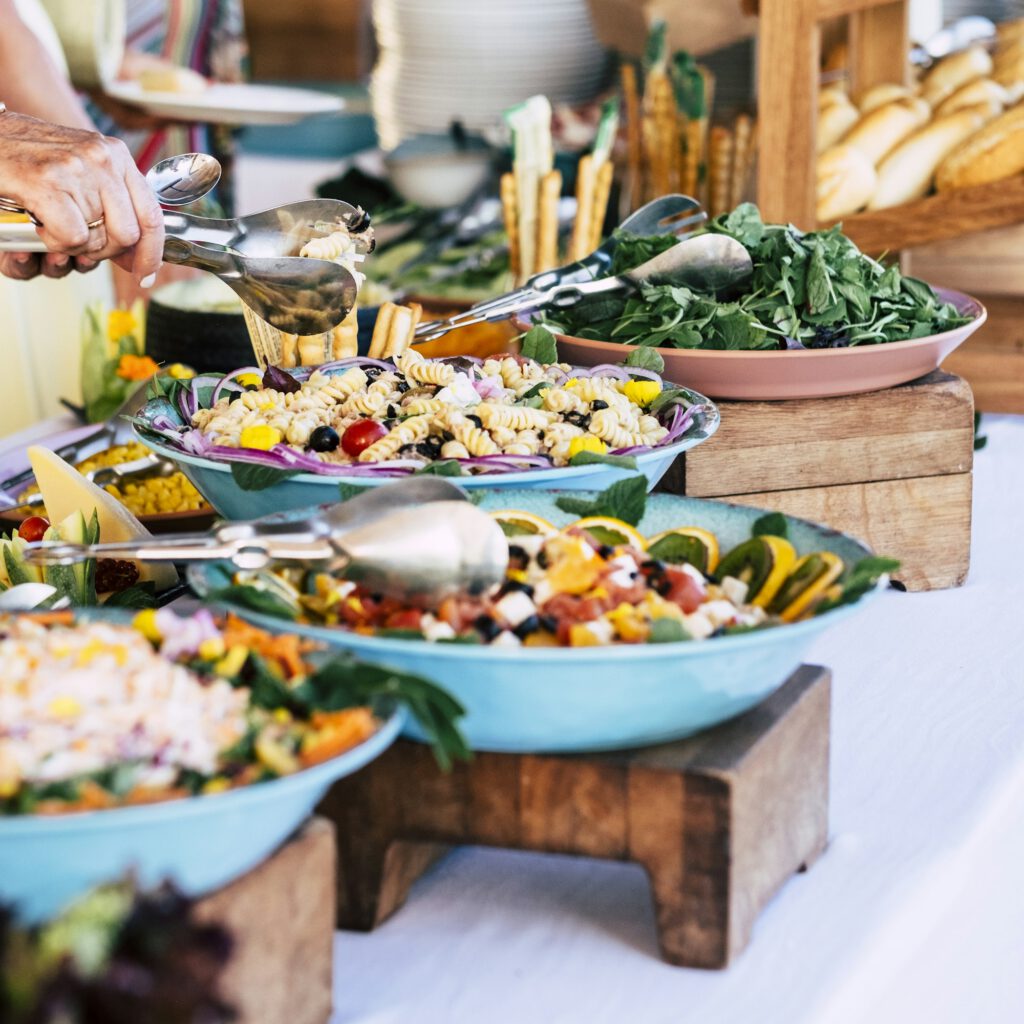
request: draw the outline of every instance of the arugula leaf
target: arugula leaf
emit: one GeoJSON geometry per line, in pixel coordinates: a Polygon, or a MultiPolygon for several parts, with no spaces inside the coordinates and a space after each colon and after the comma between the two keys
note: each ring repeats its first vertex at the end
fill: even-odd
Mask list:
{"type": "Polygon", "coordinates": [[[299,474],[300,470],[291,470],[248,463],[233,462],[230,467],[232,476],[237,486],[243,491],[257,491],[264,490],[299,474]]]}
{"type": "Polygon", "coordinates": [[[618,455],[588,451],[580,451],[569,460],[569,466],[576,466],[596,464],[604,464],[626,469],[637,469],[636,456],[618,455]]]}
{"type": "Polygon", "coordinates": [[[111,594],[104,603],[104,607],[115,608],[144,609],[156,607],[157,603],[156,599],[155,584],[151,581],[137,583],[121,591],[111,594]]]}
{"type": "Polygon", "coordinates": [[[297,618],[297,610],[280,597],[266,590],[243,584],[232,584],[212,591],[206,599],[211,602],[237,606],[257,612],[292,621],[297,618]]]}
{"type": "Polygon", "coordinates": [[[636,347],[623,361],[621,365],[628,367],[639,367],[660,374],[664,372],[665,364],[662,356],[651,347],[636,347]]]}
{"type": "Polygon", "coordinates": [[[814,614],[817,615],[841,606],[854,603],[875,587],[882,575],[890,574],[898,570],[901,564],[898,560],[877,556],[867,556],[855,564],[840,581],[841,590],[837,596],[826,600],[819,604],[814,614]]]}
{"type": "Polygon", "coordinates": [[[429,463],[415,470],[413,475],[431,475],[449,477],[458,477],[464,475],[462,467],[458,461],[453,459],[448,459],[429,463]]]}
{"type": "Polygon", "coordinates": [[[784,515],[777,512],[764,514],[754,521],[751,531],[751,537],[766,536],[773,536],[788,539],[788,523],[784,515]]]}
{"type": "Polygon", "coordinates": [[[523,357],[532,359],[541,364],[551,364],[559,362],[556,339],[548,328],[541,323],[532,327],[522,336],[520,349],[520,353],[523,357]]]}
{"type": "Polygon", "coordinates": [[[592,499],[573,496],[569,494],[556,498],[556,506],[563,511],[583,517],[590,516],[604,516],[619,519],[634,526],[638,525],[644,514],[646,507],[648,481],[644,475],[637,475],[614,483],[592,499]]]}
{"type": "Polygon", "coordinates": [[[647,643],[672,643],[692,640],[691,636],[682,624],[676,620],[667,617],[657,619],[652,622],[647,643]]]}

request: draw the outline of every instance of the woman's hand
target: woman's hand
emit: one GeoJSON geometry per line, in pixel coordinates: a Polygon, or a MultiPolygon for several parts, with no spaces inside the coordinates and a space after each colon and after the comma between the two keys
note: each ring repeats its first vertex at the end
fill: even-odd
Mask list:
{"type": "Polygon", "coordinates": [[[60,277],[74,269],[88,270],[104,259],[112,259],[146,287],[161,265],[164,237],[162,210],[123,143],[94,132],[68,128],[10,112],[0,115],[0,180],[3,192],[34,214],[41,223],[36,230],[52,253],[40,257],[29,254],[8,254],[0,265],[3,274],[21,279],[40,273],[60,277]]]}

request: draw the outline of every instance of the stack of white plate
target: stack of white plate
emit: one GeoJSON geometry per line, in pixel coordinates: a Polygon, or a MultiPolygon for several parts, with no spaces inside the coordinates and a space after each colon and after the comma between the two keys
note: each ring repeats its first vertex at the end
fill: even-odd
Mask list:
{"type": "Polygon", "coordinates": [[[457,119],[468,129],[482,132],[493,127],[504,109],[535,94],[544,94],[553,102],[582,103],[597,94],[605,79],[608,57],[593,33],[586,0],[375,0],[372,8],[380,56],[372,76],[373,109],[381,146],[387,151],[412,134],[444,132],[457,119]]]}

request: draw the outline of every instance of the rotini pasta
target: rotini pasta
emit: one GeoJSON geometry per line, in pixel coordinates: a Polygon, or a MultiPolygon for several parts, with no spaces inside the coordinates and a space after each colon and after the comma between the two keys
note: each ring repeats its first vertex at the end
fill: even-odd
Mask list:
{"type": "Polygon", "coordinates": [[[655,416],[648,410],[653,396],[644,393],[644,405],[637,404],[624,389],[624,381],[613,375],[591,377],[564,364],[544,365],[511,357],[492,357],[474,365],[427,359],[411,347],[389,361],[370,360],[335,368],[297,371],[294,387],[279,379],[278,385],[244,389],[241,384],[230,384],[214,407],[197,409],[189,426],[214,443],[225,448],[285,445],[323,463],[426,462],[439,459],[469,460],[496,455],[525,460],[527,465],[566,465],[578,451],[598,452],[659,445],[670,434],[665,424],[672,415],[671,408],[655,416]],[[380,425],[361,434],[366,439],[356,446],[341,441],[350,429],[370,419],[380,425]]]}

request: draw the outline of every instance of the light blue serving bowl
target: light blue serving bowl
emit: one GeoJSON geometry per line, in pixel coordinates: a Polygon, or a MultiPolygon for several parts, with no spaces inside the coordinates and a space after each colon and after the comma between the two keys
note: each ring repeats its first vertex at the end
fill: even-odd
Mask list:
{"type": "MultiPolygon", "coordinates": [[[[394,476],[297,474],[261,490],[247,491],[240,488],[231,472],[231,463],[185,452],[158,435],[138,427],[161,412],[180,424],[184,421],[180,412],[168,410],[166,403],[149,402],[139,414],[135,429],[138,440],[156,453],[174,462],[221,517],[230,520],[250,519],[288,510],[306,508],[339,499],[339,483],[363,487],[383,485],[402,478],[394,476]]],[[[708,439],[717,430],[720,420],[718,409],[708,398],[684,388],[694,409],[691,423],[675,443],[656,448],[636,456],[636,469],[623,469],[601,464],[558,468],[539,468],[513,472],[448,478],[465,489],[582,490],[602,490],[614,482],[639,472],[647,477],[649,489],[653,488],[680,454],[708,439]]]]}
{"type": "Polygon", "coordinates": [[[0,903],[14,903],[20,918],[33,922],[49,919],[75,898],[92,887],[133,871],[140,886],[150,886],[170,877],[187,896],[200,896],[228,883],[258,865],[298,829],[335,780],[354,773],[385,751],[402,729],[406,712],[397,709],[369,739],[335,758],[291,775],[221,793],[189,797],[160,803],[57,815],[0,816],[0,903]]]}
{"type": "MultiPolygon", "coordinates": [[[[578,648],[505,648],[364,636],[341,629],[288,623],[286,628],[329,644],[353,650],[361,656],[432,678],[468,709],[461,726],[472,748],[482,751],[537,753],[622,749],[678,739],[741,714],[774,692],[801,663],[807,649],[822,631],[855,613],[859,606],[849,606],[794,624],[694,642],[578,648]]],[[[639,530],[648,537],[670,527],[701,526],[717,534],[723,552],[751,536],[751,527],[762,511],[718,502],[659,494],[650,496],[639,530]]],[[[799,555],[822,550],[834,551],[849,566],[871,553],[862,543],[836,532],[787,515],[790,539],[799,555]]],[[[502,491],[484,496],[483,509],[518,508],[544,516],[559,526],[577,518],[557,509],[554,495],[533,491],[502,491]]],[[[188,581],[200,595],[207,595],[227,583],[230,571],[221,563],[194,564],[188,581]]],[[[236,613],[267,628],[284,628],[282,620],[238,607],[236,613]]],[[[411,722],[406,724],[406,736],[424,739],[411,722]]]]}

